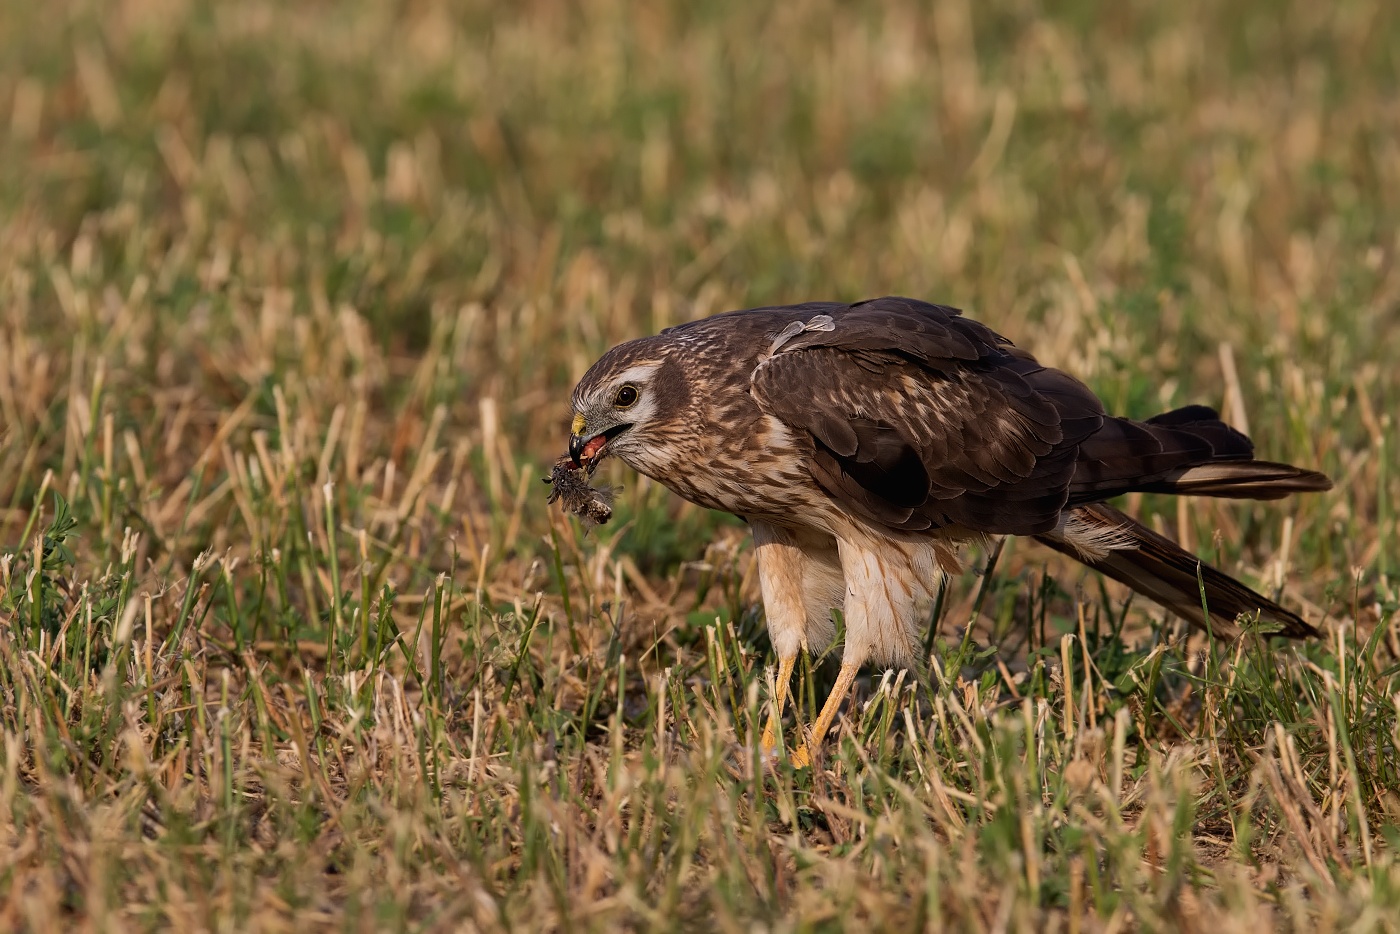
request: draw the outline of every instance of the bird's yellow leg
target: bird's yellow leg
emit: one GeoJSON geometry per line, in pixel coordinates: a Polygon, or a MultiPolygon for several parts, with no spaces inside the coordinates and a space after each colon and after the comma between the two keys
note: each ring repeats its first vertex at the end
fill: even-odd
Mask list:
{"type": "Polygon", "coordinates": [[[836,682],[822,709],[814,726],[809,742],[800,746],[792,753],[791,760],[796,768],[805,768],[811,765],[811,750],[819,747],[831,725],[845,697],[849,692],[859,669],[859,664],[843,664],[836,682]]]}
{"type": "Polygon", "coordinates": [[[761,738],[761,751],[765,758],[771,756],[776,743],[776,733],[780,728],[779,723],[784,711],[789,692],[792,673],[796,659],[796,655],[780,658],[775,687],[774,707],[771,711],[761,738]]]}

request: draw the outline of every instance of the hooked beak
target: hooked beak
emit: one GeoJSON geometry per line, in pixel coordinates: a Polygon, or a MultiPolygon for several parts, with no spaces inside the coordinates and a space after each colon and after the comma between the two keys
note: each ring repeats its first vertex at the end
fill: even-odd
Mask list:
{"type": "Polygon", "coordinates": [[[569,442],[569,452],[571,460],[576,468],[581,467],[581,456],[588,440],[582,435],[586,424],[585,417],[581,414],[574,414],[569,442]]]}

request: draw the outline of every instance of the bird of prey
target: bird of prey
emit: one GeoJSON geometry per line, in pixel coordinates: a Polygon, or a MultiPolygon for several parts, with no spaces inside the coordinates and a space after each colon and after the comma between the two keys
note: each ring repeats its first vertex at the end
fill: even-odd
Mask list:
{"type": "Polygon", "coordinates": [[[798,651],[820,651],[836,636],[830,610],[842,608],[846,627],[840,675],[806,742],[791,754],[797,767],[808,765],[863,663],[917,668],[921,629],[941,574],[959,572],[958,544],[992,536],[1027,535],[1113,578],[1217,636],[1238,636],[1240,616],[1252,617],[1260,629],[1292,637],[1316,635],[1315,627],[1105,503],[1135,491],[1257,499],[1331,488],[1322,473],[1254,459],[1252,442],[1207,407],[1193,404],[1141,421],[1111,416],[1090,389],[953,308],[894,296],[854,304],[812,303],[723,313],[615,346],[593,365],[574,389],[570,456],[584,467],[612,455],[691,502],[745,518],[752,531],[768,631],[778,662],[775,702],[761,744],[771,755],[798,651]]]}

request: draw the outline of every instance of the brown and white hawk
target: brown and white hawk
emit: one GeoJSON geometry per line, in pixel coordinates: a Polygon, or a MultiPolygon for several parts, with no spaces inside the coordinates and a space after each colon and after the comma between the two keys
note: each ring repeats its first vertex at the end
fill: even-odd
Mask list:
{"type": "MultiPolygon", "coordinates": [[[[588,467],[611,454],[693,503],[741,516],[751,525],[769,634],[779,662],[776,707],[781,716],[798,652],[822,650],[836,635],[830,610],[843,608],[846,630],[841,674],[811,733],[811,748],[820,743],[861,665],[913,666],[921,649],[920,628],[942,573],[957,573],[959,542],[984,536],[1029,535],[1134,589],[1199,626],[1204,627],[1199,572],[1214,634],[1238,635],[1237,617],[1258,614],[1265,627],[1293,638],[1317,634],[1305,621],[1103,502],[1134,491],[1261,499],[1331,487],[1325,475],[1287,465],[1254,460],[1252,443],[1205,406],[1188,406],[1141,421],[1112,417],[1085,384],[1035,358],[956,309],[905,298],[888,297],[855,304],[816,303],[728,312],[621,344],[594,363],[573,392],[572,459],[588,467]]],[[[775,743],[771,718],[762,740],[767,753],[775,743]]],[[[792,757],[801,766],[810,760],[805,744],[792,757]]]]}

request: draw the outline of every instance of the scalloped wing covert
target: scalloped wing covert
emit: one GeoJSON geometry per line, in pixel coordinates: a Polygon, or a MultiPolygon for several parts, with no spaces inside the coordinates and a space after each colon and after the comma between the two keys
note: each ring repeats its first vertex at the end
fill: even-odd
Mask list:
{"type": "Polygon", "coordinates": [[[1086,387],[1065,374],[1044,367],[982,325],[941,306],[887,299],[856,305],[834,318],[832,328],[807,330],[789,339],[754,370],[750,389],[761,409],[813,438],[812,475],[825,491],[851,510],[894,530],[917,531],[958,525],[993,534],[1032,534],[1053,528],[1067,500],[1081,443],[1104,424],[1103,406],[1086,387]]]}

